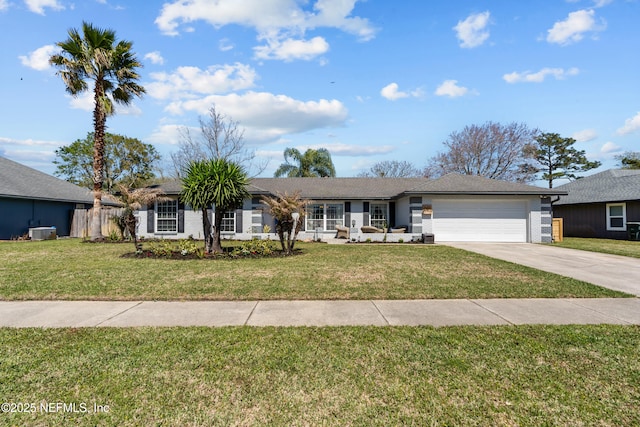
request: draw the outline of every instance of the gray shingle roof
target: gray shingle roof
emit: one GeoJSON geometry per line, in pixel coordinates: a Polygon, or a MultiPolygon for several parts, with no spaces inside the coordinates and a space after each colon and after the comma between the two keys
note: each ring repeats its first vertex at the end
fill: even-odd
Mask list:
{"type": "Polygon", "coordinates": [[[606,202],[617,202],[635,200],[640,200],[640,170],[611,169],[592,175],[584,177],[572,182],[558,187],[558,188],[567,192],[568,196],[561,196],[559,201],[554,204],[559,205],[591,203],[606,202]]]}
{"type": "MultiPolygon", "coordinates": [[[[292,194],[298,190],[303,197],[315,200],[339,200],[344,199],[359,200],[376,199],[383,200],[393,199],[405,194],[473,194],[496,195],[500,194],[511,195],[557,195],[566,193],[560,190],[552,190],[521,184],[494,180],[481,177],[454,174],[450,174],[434,180],[423,178],[268,178],[253,178],[249,187],[249,192],[255,195],[285,193],[292,194]]],[[[179,194],[181,189],[180,181],[168,181],[159,186],[168,194],[179,194]]]]}
{"type": "Polygon", "coordinates": [[[78,203],[93,203],[93,197],[91,191],[68,182],[36,170],[5,158],[0,157],[0,197],[20,198],[46,200],[71,202],[78,203]]]}
{"type": "Polygon", "coordinates": [[[433,180],[428,180],[421,185],[411,189],[408,193],[449,194],[509,195],[557,195],[564,194],[564,191],[539,187],[523,184],[492,179],[479,176],[465,175],[451,173],[433,180]]]}
{"type": "Polygon", "coordinates": [[[253,186],[263,189],[272,194],[281,193],[293,193],[299,190],[303,197],[316,200],[343,199],[393,199],[407,190],[425,182],[425,178],[257,178],[252,181],[253,186]]]}

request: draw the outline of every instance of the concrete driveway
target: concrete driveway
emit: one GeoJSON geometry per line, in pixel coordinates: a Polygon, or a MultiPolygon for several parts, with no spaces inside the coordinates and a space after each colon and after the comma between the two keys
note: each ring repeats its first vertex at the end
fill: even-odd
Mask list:
{"type": "Polygon", "coordinates": [[[556,247],[550,245],[534,244],[502,243],[442,243],[450,246],[482,254],[491,257],[523,265],[577,279],[604,287],[640,296],[640,259],[564,248],[556,247]]]}

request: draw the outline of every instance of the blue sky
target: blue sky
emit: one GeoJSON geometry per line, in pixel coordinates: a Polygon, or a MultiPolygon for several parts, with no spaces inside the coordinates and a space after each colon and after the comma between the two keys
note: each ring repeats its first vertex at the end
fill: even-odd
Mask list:
{"type": "Polygon", "coordinates": [[[198,119],[214,104],[219,111],[240,122],[248,146],[269,163],[262,176],[271,176],[281,162],[285,147],[329,149],[339,176],[354,176],[380,160],[406,160],[421,168],[436,154],[449,134],[471,124],[523,122],[530,127],[575,138],[590,159],[604,162],[600,170],[616,166],[614,156],[625,151],[640,151],[640,28],[640,0],[539,0],[534,2],[506,0],[393,0],[182,0],[178,1],[74,0],[0,0],[1,53],[0,82],[0,155],[51,174],[55,150],[92,132],[91,97],[70,98],[47,60],[55,50],[55,43],[66,39],[68,28],[79,28],[83,20],[115,31],[119,39],[130,40],[143,65],[140,82],[148,93],[107,120],[108,131],[140,139],[155,146],[166,159],[177,147],[181,128],[198,126],[198,119]]]}

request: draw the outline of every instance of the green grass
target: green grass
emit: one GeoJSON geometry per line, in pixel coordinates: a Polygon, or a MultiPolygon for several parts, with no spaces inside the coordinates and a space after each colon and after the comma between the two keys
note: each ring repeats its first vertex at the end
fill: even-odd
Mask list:
{"type": "Polygon", "coordinates": [[[246,300],[315,299],[521,298],[534,297],[619,297],[628,295],[568,278],[445,246],[433,245],[338,245],[316,244],[299,245],[304,250],[301,255],[283,258],[196,260],[140,259],[122,257],[124,253],[132,252],[133,244],[100,244],[82,243],[79,239],[37,242],[0,242],[0,299],[11,300],[33,299],[98,300],[246,300]]]}
{"type": "Polygon", "coordinates": [[[3,402],[36,404],[37,413],[0,413],[0,425],[13,426],[117,425],[122,426],[157,425],[203,426],[236,425],[290,426],[295,425],[359,426],[418,425],[492,426],[587,425],[618,426],[640,425],[640,328],[631,326],[512,326],[502,327],[407,328],[258,328],[0,329],[0,397],[3,402]],[[41,412],[40,406],[58,402],[87,406],[88,413],[41,412]],[[110,407],[107,413],[92,413],[94,404],[110,407]]]}
{"type": "Polygon", "coordinates": [[[631,257],[640,258],[640,242],[638,241],[617,240],[609,239],[583,238],[570,238],[565,237],[562,242],[557,242],[552,245],[562,247],[583,250],[631,257]]]}

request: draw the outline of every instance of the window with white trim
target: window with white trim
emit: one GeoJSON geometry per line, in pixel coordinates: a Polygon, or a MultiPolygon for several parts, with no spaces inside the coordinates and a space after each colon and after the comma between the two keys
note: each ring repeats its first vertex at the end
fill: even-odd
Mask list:
{"type": "Polygon", "coordinates": [[[308,205],[306,209],[306,231],[314,231],[317,227],[325,231],[335,231],[337,226],[342,226],[344,223],[344,204],[340,203],[318,203],[308,205]]]}
{"type": "Polygon", "coordinates": [[[324,204],[309,204],[306,209],[306,219],[307,217],[306,226],[306,230],[313,231],[317,228],[324,229],[324,204]]]}
{"type": "Polygon", "coordinates": [[[370,225],[374,227],[381,228],[383,229],[389,226],[387,218],[387,214],[388,206],[386,203],[370,203],[370,225]]]}
{"type": "Polygon", "coordinates": [[[611,203],[606,205],[606,217],[607,225],[606,229],[609,231],[626,231],[626,203],[611,203]]]}
{"type": "Polygon", "coordinates": [[[158,232],[174,233],[178,231],[178,200],[166,200],[168,201],[156,202],[156,225],[155,230],[158,232]]]}
{"type": "Polygon", "coordinates": [[[221,232],[235,232],[236,228],[235,223],[235,211],[224,211],[221,226],[221,232]]]}
{"type": "Polygon", "coordinates": [[[336,226],[342,226],[344,223],[344,204],[325,204],[325,215],[326,219],[325,230],[336,230],[336,226]]]}

